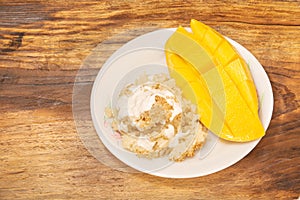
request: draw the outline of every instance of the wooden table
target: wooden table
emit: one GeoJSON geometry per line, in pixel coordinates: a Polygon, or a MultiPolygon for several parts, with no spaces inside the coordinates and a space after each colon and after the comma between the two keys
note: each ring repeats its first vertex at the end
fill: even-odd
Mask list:
{"type": "Polygon", "coordinates": [[[300,36],[300,1],[225,1],[155,1],[151,0],[105,1],[94,1],[82,0],[74,2],[70,1],[2,1],[0,3],[0,187],[0,199],[218,199],[297,199],[300,194],[300,147],[299,143],[300,125],[300,36]],[[262,64],[271,81],[275,99],[273,116],[266,135],[252,152],[238,163],[224,170],[205,177],[186,179],[166,179],[144,174],[124,173],[110,168],[102,164],[87,151],[77,134],[72,113],[72,91],[77,71],[84,60],[98,44],[118,33],[143,27],[155,27],[159,28],[183,26],[188,26],[191,17],[200,20],[240,43],[252,52],[262,64]]]}

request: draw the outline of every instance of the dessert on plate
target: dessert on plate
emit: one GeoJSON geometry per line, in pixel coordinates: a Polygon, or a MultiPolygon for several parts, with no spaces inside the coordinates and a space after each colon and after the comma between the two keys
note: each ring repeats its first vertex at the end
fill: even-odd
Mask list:
{"type": "Polygon", "coordinates": [[[180,26],[167,40],[164,47],[169,74],[158,74],[150,76],[145,75],[140,77],[133,83],[125,86],[119,95],[116,107],[106,109],[110,114],[112,128],[121,135],[123,148],[142,157],[152,158],[161,157],[167,155],[172,161],[181,161],[188,157],[192,157],[197,150],[201,148],[206,140],[208,129],[222,139],[234,142],[246,142],[258,139],[265,135],[265,131],[258,114],[259,107],[256,89],[249,69],[245,61],[229,41],[219,33],[210,27],[196,20],[191,20],[191,27],[190,31],[180,26]]]}
{"type": "Polygon", "coordinates": [[[115,108],[107,108],[107,116],[110,116],[112,120],[112,128],[121,135],[123,148],[136,154],[141,157],[154,158],[165,156],[167,155],[171,161],[181,161],[188,157],[193,156],[197,150],[201,148],[204,143],[207,136],[207,129],[201,123],[196,110],[196,106],[182,96],[181,90],[177,87],[174,79],[170,79],[166,74],[158,74],[150,76],[144,75],[133,83],[125,86],[120,93],[115,108]]]}

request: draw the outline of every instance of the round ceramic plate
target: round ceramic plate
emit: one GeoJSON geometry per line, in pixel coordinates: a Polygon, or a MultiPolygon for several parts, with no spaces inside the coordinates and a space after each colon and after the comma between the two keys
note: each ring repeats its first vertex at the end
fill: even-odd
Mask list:
{"type": "MultiPolygon", "coordinates": [[[[93,123],[97,133],[102,142],[111,153],[121,161],[134,169],[157,176],[173,178],[187,178],[207,175],[224,169],[236,163],[244,157],[258,144],[259,140],[245,143],[240,143],[230,142],[219,139],[213,134],[209,132],[207,141],[202,149],[192,158],[187,159],[182,162],[170,162],[167,158],[149,159],[137,157],[136,155],[123,149],[120,136],[113,131],[110,126],[108,120],[105,116],[105,108],[113,105],[119,90],[127,84],[135,81],[136,78],[145,73],[150,75],[162,73],[168,74],[164,51],[164,45],[168,38],[174,33],[175,29],[163,29],[145,34],[134,39],[124,45],[120,48],[105,62],[97,76],[92,89],[90,106],[93,123]]],[[[257,89],[260,107],[259,112],[259,116],[263,125],[266,130],[270,122],[273,109],[273,95],[271,85],[266,73],[261,65],[253,55],[249,51],[239,44],[231,39],[227,38],[230,43],[235,47],[248,64],[257,89]]]]}

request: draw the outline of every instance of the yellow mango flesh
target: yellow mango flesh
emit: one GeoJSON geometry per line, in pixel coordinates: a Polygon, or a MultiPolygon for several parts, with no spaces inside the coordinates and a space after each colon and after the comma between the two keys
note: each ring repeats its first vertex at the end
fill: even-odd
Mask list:
{"type": "Polygon", "coordinates": [[[204,46],[208,53],[213,59],[215,64],[221,66],[225,70],[232,80],[237,87],[247,104],[254,114],[258,112],[258,101],[255,86],[248,67],[243,58],[241,58],[237,51],[234,48],[224,37],[213,29],[206,25],[196,20],[192,19],[191,22],[191,28],[195,36],[197,42],[203,46],[204,46]]]}
{"type": "Polygon", "coordinates": [[[224,38],[219,36],[214,30],[207,29],[205,34],[195,34],[202,32],[195,22],[192,28],[193,33],[189,33],[180,26],[170,38],[165,45],[167,62],[170,70],[170,75],[175,79],[178,86],[182,88],[184,96],[192,100],[197,106],[201,122],[213,132],[222,138],[227,140],[243,142],[258,139],[264,135],[264,130],[258,116],[256,91],[249,71],[247,72],[244,67],[248,70],[247,66],[241,66],[244,62],[233,48],[234,47],[226,45],[222,46],[224,38]],[[219,56],[223,51],[227,52],[219,56]],[[214,41],[215,45],[209,43],[214,41]],[[205,39],[206,42],[200,43],[205,39]],[[225,47],[229,49],[225,51],[225,47]]]}
{"type": "Polygon", "coordinates": [[[199,73],[195,70],[193,66],[187,62],[185,62],[182,58],[177,55],[172,53],[166,52],[167,62],[169,69],[170,75],[176,80],[176,84],[182,89],[183,95],[186,98],[196,105],[200,116],[202,116],[201,119],[207,126],[212,123],[212,99],[204,80],[199,73]]]}

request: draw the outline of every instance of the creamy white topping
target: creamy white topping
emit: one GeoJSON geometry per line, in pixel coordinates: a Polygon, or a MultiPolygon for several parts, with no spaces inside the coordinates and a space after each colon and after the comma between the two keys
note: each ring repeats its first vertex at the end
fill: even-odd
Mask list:
{"type": "Polygon", "coordinates": [[[175,132],[174,126],[170,124],[169,124],[165,130],[164,128],[164,136],[165,136],[170,139],[171,138],[174,136],[175,132]]]}
{"type": "Polygon", "coordinates": [[[152,149],[156,142],[152,142],[148,139],[144,138],[139,138],[137,141],[137,146],[141,147],[148,151],[152,151],[152,149]]]}
{"type": "MultiPolygon", "coordinates": [[[[130,85],[127,88],[130,93],[122,94],[119,98],[117,103],[118,111],[118,118],[121,119],[127,116],[131,119],[131,123],[139,129],[142,125],[139,121],[140,115],[146,111],[149,111],[155,103],[155,97],[158,96],[164,98],[168,104],[172,107],[171,111],[171,115],[169,120],[172,121],[178,114],[182,113],[181,105],[179,101],[173,93],[168,88],[161,85],[158,85],[150,82],[140,85],[136,86],[130,85]]],[[[137,146],[138,146],[148,151],[152,151],[155,144],[155,142],[153,142],[148,138],[142,137],[144,138],[137,138],[137,146]]],[[[161,134],[165,137],[169,139],[173,138],[176,134],[173,125],[170,124],[169,123],[165,129],[161,130],[161,134]]],[[[121,123],[119,127],[123,131],[127,132],[127,126],[121,123]]],[[[168,140],[162,141],[157,145],[167,145],[164,143],[168,143],[168,140]]]]}
{"type": "Polygon", "coordinates": [[[161,87],[156,89],[153,85],[142,85],[134,89],[133,95],[132,95],[128,97],[128,103],[127,107],[129,116],[137,118],[144,112],[150,110],[152,106],[155,102],[155,96],[159,96],[165,99],[166,99],[167,103],[173,107],[172,114],[172,115],[169,120],[173,120],[175,116],[182,112],[181,106],[180,104],[173,93],[165,88],[161,87]]]}

